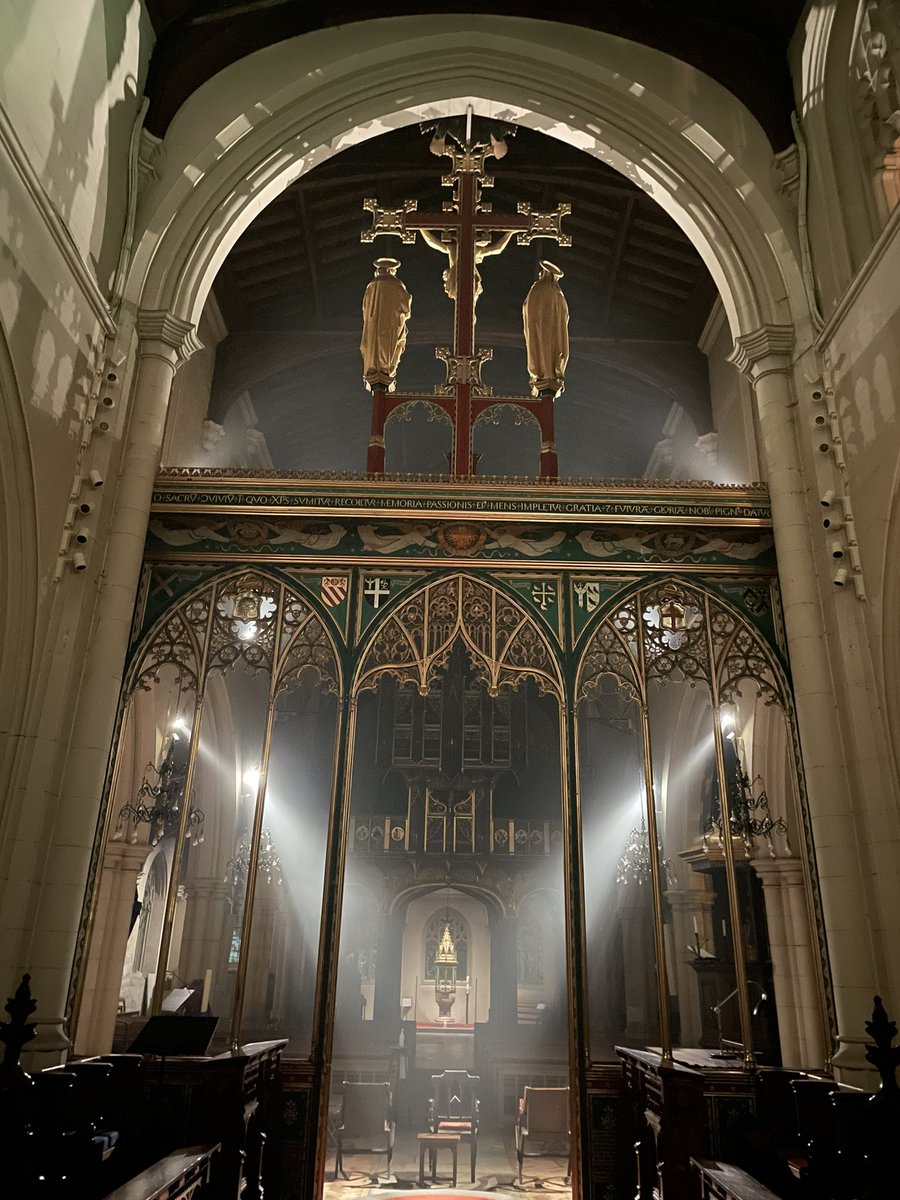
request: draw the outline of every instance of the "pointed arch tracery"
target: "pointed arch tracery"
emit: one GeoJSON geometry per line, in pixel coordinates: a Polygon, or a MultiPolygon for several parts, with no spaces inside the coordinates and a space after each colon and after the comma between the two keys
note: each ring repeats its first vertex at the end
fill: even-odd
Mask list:
{"type": "Polygon", "coordinates": [[[483,683],[490,696],[497,696],[503,687],[517,688],[524,678],[534,679],[541,693],[563,698],[562,680],[555,658],[546,639],[529,613],[493,584],[463,575],[457,575],[429,584],[403,601],[383,620],[362,657],[356,676],[355,692],[373,690],[384,675],[390,675],[401,683],[411,683],[425,696],[438,671],[445,666],[455,642],[462,642],[479,681],[483,683]]]}
{"type": "Polygon", "coordinates": [[[149,635],[133,669],[131,691],[153,687],[164,667],[174,668],[179,691],[197,691],[211,671],[227,671],[239,663],[250,672],[264,671],[273,675],[272,697],[295,688],[304,672],[313,672],[325,694],[340,694],[341,674],[337,650],[325,623],[308,598],[285,583],[263,572],[243,570],[205,582],[163,615],[149,635]]]}
{"type": "Polygon", "coordinates": [[[652,679],[662,683],[677,679],[714,686],[720,702],[735,703],[743,681],[753,683],[765,704],[776,704],[788,711],[788,692],[782,672],[761,634],[735,609],[705,589],[670,578],[638,589],[619,599],[594,628],[581,655],[576,680],[575,703],[595,696],[604,677],[610,677],[629,698],[645,704],[648,684],[652,679]]]}

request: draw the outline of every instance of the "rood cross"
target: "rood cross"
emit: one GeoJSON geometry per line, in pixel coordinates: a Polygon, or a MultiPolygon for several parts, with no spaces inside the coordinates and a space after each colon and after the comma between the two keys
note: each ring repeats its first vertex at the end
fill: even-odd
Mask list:
{"type": "Polygon", "coordinates": [[[360,235],[365,244],[380,236],[394,236],[411,245],[420,233],[427,244],[448,254],[445,287],[454,304],[453,347],[436,347],[436,356],[446,364],[446,381],[431,394],[388,393],[384,387],[373,388],[373,421],[367,468],[372,474],[384,472],[384,425],[390,413],[403,404],[418,400],[442,408],[449,416],[454,432],[449,468],[452,475],[473,475],[472,432],[480,413],[499,404],[511,404],[532,413],[541,428],[541,476],[557,475],[552,397],[493,396],[481,378],[481,366],[492,357],[492,349],[475,349],[476,303],[482,287],[478,264],[489,255],[501,253],[515,234],[518,245],[528,245],[536,238],[550,238],[562,246],[571,245],[571,237],[561,231],[562,218],[572,210],[570,204],[559,204],[554,212],[533,212],[530,203],[518,203],[516,214],[495,214],[482,197],[482,190],[494,186],[494,178],[485,171],[485,159],[496,156],[498,143],[458,142],[450,134],[431,143],[435,153],[451,159],[451,170],[442,177],[442,185],[452,189],[452,199],[443,203],[441,212],[419,212],[416,199],[405,200],[399,209],[383,209],[374,198],[365,199],[362,207],[372,215],[372,226],[360,235]]]}

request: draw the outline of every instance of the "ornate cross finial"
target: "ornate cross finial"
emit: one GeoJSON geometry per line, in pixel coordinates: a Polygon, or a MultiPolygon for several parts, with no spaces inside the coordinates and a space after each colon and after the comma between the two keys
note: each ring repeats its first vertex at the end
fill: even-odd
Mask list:
{"type": "Polygon", "coordinates": [[[4,1007],[11,1019],[7,1022],[0,1022],[0,1039],[6,1047],[3,1065],[8,1069],[17,1066],[23,1046],[35,1037],[35,1025],[28,1022],[27,1018],[36,1010],[37,1004],[32,998],[30,988],[30,975],[24,973],[22,980],[13,997],[8,998],[4,1007]]]}
{"type": "Polygon", "coordinates": [[[871,1019],[866,1024],[865,1029],[875,1044],[867,1048],[866,1057],[877,1069],[881,1078],[880,1095],[892,1093],[896,1096],[900,1096],[900,1091],[896,1077],[896,1070],[900,1063],[900,1046],[892,1046],[893,1040],[897,1035],[898,1031],[896,1022],[891,1020],[885,1010],[881,997],[876,995],[871,1019]]]}

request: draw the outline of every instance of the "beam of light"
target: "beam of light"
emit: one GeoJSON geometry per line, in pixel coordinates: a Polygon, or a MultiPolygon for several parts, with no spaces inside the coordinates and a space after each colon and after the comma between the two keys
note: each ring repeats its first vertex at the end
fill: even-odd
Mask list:
{"type": "Polygon", "coordinates": [[[720,725],[724,736],[729,740],[734,740],[737,734],[736,721],[736,716],[733,708],[729,705],[722,705],[720,712],[720,725]]]}

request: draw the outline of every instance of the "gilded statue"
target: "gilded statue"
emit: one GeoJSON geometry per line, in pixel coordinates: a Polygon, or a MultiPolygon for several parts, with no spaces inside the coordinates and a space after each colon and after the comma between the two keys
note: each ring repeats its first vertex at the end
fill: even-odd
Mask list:
{"type": "Polygon", "coordinates": [[[569,356],[568,322],[569,316],[567,303],[558,281],[563,277],[563,271],[550,261],[541,261],[537,279],[530,289],[523,304],[523,318],[531,392],[533,396],[551,393],[555,398],[563,391],[565,372],[569,356]]]}
{"type": "MultiPolygon", "coordinates": [[[[448,256],[448,267],[443,271],[444,289],[449,298],[455,302],[457,298],[458,258],[458,245],[455,234],[450,234],[446,240],[435,231],[422,229],[420,231],[426,244],[448,256]]],[[[487,257],[499,254],[506,248],[513,235],[513,231],[503,232],[495,239],[489,234],[476,237],[474,251],[475,270],[473,304],[477,301],[483,289],[482,279],[477,267],[487,257]]]]}
{"type": "Polygon", "coordinates": [[[375,275],[366,288],[362,303],[363,325],[360,349],[363,360],[363,378],[368,389],[383,388],[391,393],[395,390],[397,369],[406,345],[407,325],[411,310],[411,295],[396,273],[400,265],[398,260],[391,258],[380,258],[374,261],[375,275]]]}

